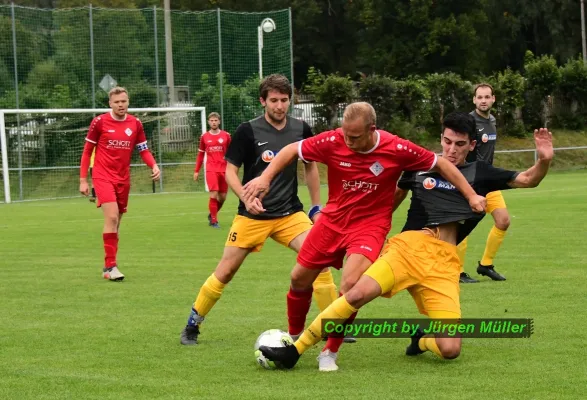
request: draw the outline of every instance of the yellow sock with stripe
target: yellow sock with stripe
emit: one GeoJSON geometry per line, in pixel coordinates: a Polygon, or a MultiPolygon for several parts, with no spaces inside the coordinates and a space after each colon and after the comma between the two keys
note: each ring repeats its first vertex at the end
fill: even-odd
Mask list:
{"type": "Polygon", "coordinates": [[[431,335],[427,335],[419,339],[418,345],[421,351],[430,351],[434,353],[440,357],[443,358],[442,354],[436,342],[435,336],[431,335]]]}
{"type": "Polygon", "coordinates": [[[332,273],[329,268],[328,272],[323,272],[319,274],[317,278],[313,284],[313,296],[321,312],[323,311],[332,303],[338,298],[336,287],[334,283],[332,273]]]}
{"type": "Polygon", "coordinates": [[[295,343],[295,347],[297,348],[299,354],[303,354],[303,353],[321,340],[323,335],[322,330],[322,321],[326,319],[334,319],[347,320],[351,315],[357,311],[357,310],[349,304],[344,296],[337,299],[321,313],[315,319],[295,343]]]}
{"type": "Polygon", "coordinates": [[[206,281],[203,286],[202,286],[194,303],[194,308],[201,317],[205,316],[214,306],[222,294],[223,290],[226,285],[218,280],[213,273],[206,281]]]}
{"type": "Polygon", "coordinates": [[[460,273],[464,272],[464,267],[466,255],[467,247],[467,238],[466,238],[457,246],[457,250],[458,256],[460,260],[460,273]]]}
{"type": "Polygon", "coordinates": [[[486,247],[481,261],[481,265],[488,266],[493,265],[493,261],[505,237],[506,231],[501,230],[494,225],[489,233],[487,238],[486,247]]]}

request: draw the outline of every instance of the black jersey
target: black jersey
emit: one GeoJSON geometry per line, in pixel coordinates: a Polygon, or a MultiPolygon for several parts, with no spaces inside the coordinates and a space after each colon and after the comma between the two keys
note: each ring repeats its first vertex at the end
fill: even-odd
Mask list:
{"type": "Polygon", "coordinates": [[[470,152],[467,158],[467,162],[484,161],[490,164],[493,164],[495,150],[497,137],[496,120],[494,116],[490,114],[488,119],[481,116],[474,110],[470,114],[474,116],[476,125],[476,145],[474,151],[470,152]]]}
{"type": "MultiPolygon", "coordinates": [[[[421,172],[405,172],[398,183],[400,189],[412,191],[411,203],[408,211],[407,222],[401,231],[420,230],[426,227],[432,227],[453,222],[460,222],[457,237],[457,244],[468,236],[485,215],[473,212],[468,202],[460,192],[450,183],[437,173],[421,172]]],[[[509,183],[517,177],[518,172],[501,169],[482,161],[467,163],[458,168],[478,195],[485,196],[491,191],[510,189],[509,183]]]]}
{"type": "MultiPolygon", "coordinates": [[[[228,162],[238,167],[244,164],[243,185],[262,174],[273,158],[278,154],[281,149],[290,144],[312,136],[312,130],[308,124],[300,120],[288,116],[285,127],[279,131],[268,122],[263,115],[257,118],[239,125],[233,136],[225,157],[228,162]]],[[[263,207],[267,210],[259,215],[252,215],[247,212],[243,202],[239,201],[238,214],[254,219],[270,219],[282,217],[303,210],[303,206],[298,197],[297,161],[289,165],[272,181],[269,192],[263,199],[263,207]]]]}

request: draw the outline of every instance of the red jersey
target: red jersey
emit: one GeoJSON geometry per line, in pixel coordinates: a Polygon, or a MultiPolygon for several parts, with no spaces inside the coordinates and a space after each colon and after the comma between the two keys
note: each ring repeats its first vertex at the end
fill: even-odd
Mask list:
{"type": "Polygon", "coordinates": [[[434,167],[437,159],[434,153],[385,131],[376,130],[377,139],[375,146],[367,152],[361,153],[354,152],[346,146],[342,129],[328,131],[299,142],[298,155],[302,160],[320,162],[328,166],[328,202],[322,210],[324,224],[342,233],[355,232],[373,227],[379,227],[390,231],[393,208],[393,202],[396,185],[403,171],[428,171],[434,167]]]}
{"type": "MultiPolygon", "coordinates": [[[[208,131],[201,136],[199,149],[199,153],[204,153],[206,158],[205,165],[205,170],[208,172],[225,172],[227,163],[224,157],[230,143],[231,138],[228,132],[221,130],[217,134],[213,134],[208,131]]],[[[199,172],[201,165],[197,160],[195,172],[199,172]]]]}
{"type": "Polygon", "coordinates": [[[139,153],[148,149],[147,142],[142,123],[135,117],[128,113],[123,121],[114,119],[110,113],[106,113],[94,118],[90,126],[86,141],[96,144],[96,150],[92,175],[92,179],[101,179],[113,182],[128,182],[130,179],[130,166],[133,149],[136,147],[139,153]]]}

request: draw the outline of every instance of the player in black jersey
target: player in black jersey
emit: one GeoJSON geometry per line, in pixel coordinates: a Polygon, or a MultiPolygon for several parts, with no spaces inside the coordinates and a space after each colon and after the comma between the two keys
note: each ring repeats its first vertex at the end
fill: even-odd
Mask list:
{"type": "MultiPolygon", "coordinates": [[[[408,191],[412,191],[411,202],[406,223],[401,233],[390,238],[381,256],[363,275],[355,286],[323,311],[302,335],[300,341],[317,342],[323,334],[322,323],[325,319],[345,320],[358,309],[379,296],[390,297],[405,289],[410,292],[421,313],[433,319],[459,319],[461,315],[459,295],[459,280],[460,266],[456,245],[467,237],[484,216],[472,211],[467,201],[453,185],[443,179],[439,174],[427,172],[410,172],[403,175],[398,184],[394,204],[396,208],[407,196],[408,191]]],[[[442,139],[443,156],[457,166],[478,194],[484,196],[495,190],[536,187],[546,175],[553,157],[552,136],[548,129],[542,128],[534,132],[538,160],[534,166],[522,173],[496,168],[486,162],[480,161],[466,163],[466,155],[475,148],[475,122],[473,116],[466,113],[456,112],[445,117],[442,139]]],[[[443,358],[454,359],[461,353],[461,338],[436,337],[417,331],[406,351],[406,355],[417,355],[429,350],[443,358]]],[[[298,361],[299,353],[295,345],[282,348],[260,347],[263,354],[271,360],[278,361],[290,369],[298,361]]]]}
{"type": "MultiPolygon", "coordinates": [[[[492,86],[486,83],[481,83],[475,86],[473,100],[476,109],[469,113],[475,117],[477,137],[475,149],[468,154],[467,161],[484,161],[493,165],[497,137],[496,120],[491,111],[495,98],[492,86]]],[[[494,225],[488,235],[483,255],[477,266],[477,273],[488,277],[496,281],[503,281],[507,279],[494,269],[493,261],[504,239],[510,224],[510,218],[504,198],[500,191],[494,191],[487,195],[487,207],[486,212],[494,218],[494,225]]],[[[465,272],[464,267],[467,245],[467,239],[461,241],[457,249],[461,263],[460,283],[477,283],[478,281],[465,272]]]]}
{"type": "MultiPolygon", "coordinates": [[[[203,319],[220,298],[226,285],[231,281],[250,252],[259,252],[269,237],[281,244],[298,252],[312,225],[312,221],[318,217],[320,208],[320,184],[317,166],[313,162],[304,164],[307,184],[313,206],[307,216],[298,197],[297,162],[290,164],[272,183],[270,192],[264,199],[262,205],[258,197],[247,201],[243,196],[243,185],[261,174],[280,150],[291,143],[313,136],[310,125],[287,115],[292,95],[292,88],[286,76],[274,74],[267,77],[260,84],[260,101],[266,110],[262,116],[241,124],[235,131],[225,156],[227,163],[225,178],[230,187],[240,199],[238,211],[229,232],[222,257],[215,270],[202,286],[194,303],[186,325],[181,333],[180,342],[184,345],[196,345],[203,319]],[[241,165],[244,169],[242,183],[237,175],[241,165]]],[[[326,267],[314,284],[314,291],[322,295],[315,297],[320,307],[325,307],[337,297],[331,272],[326,267]]]]}

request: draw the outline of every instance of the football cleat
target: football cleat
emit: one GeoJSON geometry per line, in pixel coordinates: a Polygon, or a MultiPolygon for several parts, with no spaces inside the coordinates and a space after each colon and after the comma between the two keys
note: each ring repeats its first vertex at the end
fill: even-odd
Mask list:
{"type": "Polygon", "coordinates": [[[478,283],[479,281],[471,277],[468,273],[464,272],[462,272],[460,273],[459,282],[462,283],[478,283]]]}
{"type": "Polygon", "coordinates": [[[180,338],[180,343],[183,345],[197,345],[198,343],[198,337],[200,333],[198,325],[194,326],[190,325],[186,325],[184,329],[182,330],[180,338]]]}
{"type": "Polygon", "coordinates": [[[121,281],[123,280],[125,276],[120,272],[116,266],[108,268],[103,268],[103,278],[112,281],[121,281]]]}
{"type": "Polygon", "coordinates": [[[332,352],[328,349],[321,352],[317,358],[319,365],[319,371],[328,372],[337,371],[338,367],[336,363],[337,357],[337,353],[332,352]]]}
{"type": "Polygon", "coordinates": [[[419,344],[419,340],[425,335],[423,331],[422,330],[418,328],[415,333],[411,336],[411,341],[410,345],[407,346],[406,351],[406,355],[411,356],[415,356],[424,353],[424,351],[420,349],[419,344]]]}
{"type": "Polygon", "coordinates": [[[298,361],[300,357],[296,347],[292,344],[288,344],[284,347],[274,347],[260,346],[259,349],[266,358],[270,360],[280,364],[284,369],[290,369],[294,367],[298,361]]]}
{"type": "Polygon", "coordinates": [[[493,280],[496,281],[505,281],[506,279],[505,277],[496,271],[495,270],[493,265],[485,266],[486,265],[481,265],[479,261],[477,269],[477,273],[480,275],[487,276],[493,280]]]}

